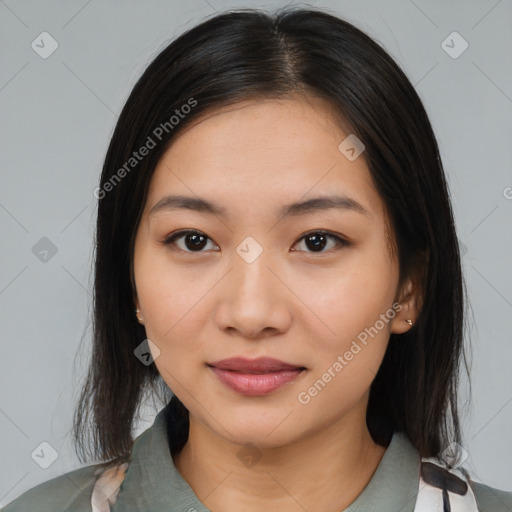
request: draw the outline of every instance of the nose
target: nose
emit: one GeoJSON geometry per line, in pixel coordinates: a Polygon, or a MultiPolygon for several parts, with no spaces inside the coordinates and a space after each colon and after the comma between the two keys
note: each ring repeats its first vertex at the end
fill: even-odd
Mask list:
{"type": "Polygon", "coordinates": [[[254,340],[286,332],[290,325],[292,318],[292,304],[290,298],[293,294],[286,285],[286,277],[276,264],[271,261],[271,256],[264,251],[256,260],[249,263],[237,254],[233,257],[233,266],[223,281],[215,314],[215,318],[218,328],[229,334],[254,340]]]}

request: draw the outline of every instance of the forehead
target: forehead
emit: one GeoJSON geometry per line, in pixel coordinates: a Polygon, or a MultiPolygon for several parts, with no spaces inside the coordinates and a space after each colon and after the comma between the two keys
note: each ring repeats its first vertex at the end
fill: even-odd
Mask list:
{"type": "Polygon", "coordinates": [[[351,162],[338,148],[348,135],[346,127],[326,101],[317,98],[295,99],[246,101],[207,112],[178,134],[160,160],[152,176],[147,203],[150,209],[166,194],[176,193],[210,198],[220,203],[244,206],[267,203],[290,204],[310,197],[327,194],[346,195],[371,209],[379,208],[379,198],[373,186],[363,155],[351,162]]]}
{"type": "Polygon", "coordinates": [[[350,126],[333,104],[322,98],[311,96],[295,96],[284,98],[265,98],[244,100],[210,109],[202,113],[185,128],[179,132],[173,140],[172,146],[178,146],[178,139],[185,138],[190,145],[194,140],[204,142],[203,137],[208,137],[213,142],[212,133],[216,132],[216,139],[225,138],[226,131],[234,144],[239,143],[241,138],[244,145],[250,144],[251,140],[256,144],[263,140],[266,146],[272,146],[272,134],[278,133],[282,136],[275,142],[281,144],[285,136],[298,135],[300,131],[307,130],[309,136],[319,132],[327,132],[337,139],[345,133],[350,133],[350,126]],[[254,132],[252,139],[247,139],[245,130],[254,128],[264,126],[266,130],[254,132]]]}

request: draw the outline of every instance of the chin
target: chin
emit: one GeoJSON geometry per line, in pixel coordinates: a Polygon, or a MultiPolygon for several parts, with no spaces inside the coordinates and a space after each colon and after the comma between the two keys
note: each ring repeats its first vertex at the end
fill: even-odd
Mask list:
{"type": "Polygon", "coordinates": [[[243,425],[239,426],[235,424],[231,423],[227,429],[232,436],[228,436],[225,431],[217,432],[228,441],[241,447],[250,446],[256,447],[260,449],[267,449],[278,448],[287,444],[295,440],[299,437],[296,432],[290,432],[283,428],[278,427],[283,418],[277,420],[258,424],[257,426],[256,421],[250,425],[243,425]]]}

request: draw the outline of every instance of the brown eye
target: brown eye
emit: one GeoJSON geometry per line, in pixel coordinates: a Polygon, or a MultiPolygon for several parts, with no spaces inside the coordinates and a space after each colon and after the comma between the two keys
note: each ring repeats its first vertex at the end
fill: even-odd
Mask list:
{"type": "Polygon", "coordinates": [[[303,236],[300,240],[304,240],[307,248],[312,250],[310,251],[316,253],[329,252],[323,250],[328,244],[328,240],[330,239],[335,241],[334,246],[330,248],[336,249],[342,247],[351,245],[351,244],[339,236],[325,231],[313,231],[303,236]]]}
{"type": "Polygon", "coordinates": [[[181,231],[172,235],[163,241],[164,245],[177,245],[179,250],[186,252],[205,252],[201,250],[206,246],[206,242],[210,239],[205,234],[198,231],[189,230],[185,231],[181,231]],[[183,239],[183,244],[180,248],[177,243],[178,239],[183,239]]]}

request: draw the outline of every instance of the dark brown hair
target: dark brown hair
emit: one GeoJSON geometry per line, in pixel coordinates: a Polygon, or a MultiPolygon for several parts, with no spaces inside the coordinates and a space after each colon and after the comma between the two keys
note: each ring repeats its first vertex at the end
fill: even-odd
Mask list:
{"type": "Polygon", "coordinates": [[[399,260],[400,288],[410,276],[421,291],[421,311],[412,329],[401,335],[391,334],[385,358],[371,386],[367,415],[368,428],[375,442],[387,446],[393,431],[404,432],[423,457],[438,456],[451,442],[461,443],[457,398],[459,367],[463,355],[464,307],[467,300],[454,221],[449,194],[436,139],[422,102],[406,75],[380,45],[355,26],[324,10],[287,7],[270,14],[254,9],[239,9],[217,14],[181,35],[157,54],[136,83],[120,115],[107,152],[97,193],[98,207],[95,252],[93,347],[88,374],[77,405],[74,424],[74,438],[80,460],[107,460],[127,458],[133,446],[132,428],[141,406],[156,395],[167,406],[171,453],[180,452],[188,437],[188,410],[169,390],[153,364],[145,366],[133,353],[146,337],[144,327],[136,321],[132,267],[134,241],[154,168],[177,134],[196,119],[214,109],[249,99],[298,97],[324,98],[365,145],[364,158],[388,213],[399,260]],[[131,169],[126,164],[159,128],[157,145],[131,169]],[[92,452],[87,456],[86,435],[92,436],[92,452]]]}

